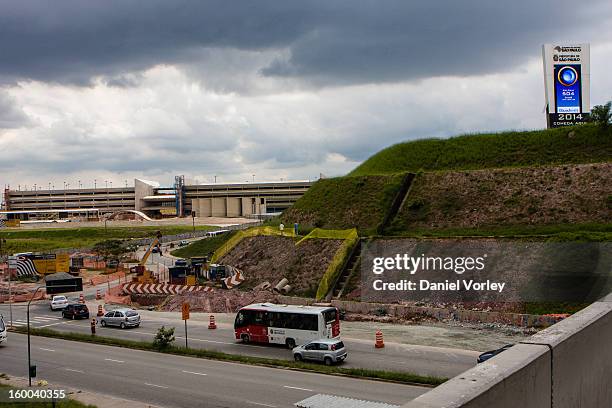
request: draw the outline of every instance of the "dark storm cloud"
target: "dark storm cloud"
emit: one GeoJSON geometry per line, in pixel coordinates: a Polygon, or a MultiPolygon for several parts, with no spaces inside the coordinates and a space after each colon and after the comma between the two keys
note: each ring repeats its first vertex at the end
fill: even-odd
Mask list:
{"type": "Polygon", "coordinates": [[[0,129],[9,129],[18,128],[30,124],[31,122],[29,118],[17,104],[14,98],[4,92],[0,88],[0,129]]]}
{"type": "Polygon", "coordinates": [[[335,84],[408,80],[440,75],[468,75],[507,70],[538,54],[541,42],[571,39],[579,33],[581,40],[602,28],[610,14],[608,1],[589,1],[587,8],[574,1],[562,0],[500,2],[487,0],[410,1],[399,0],[241,1],[106,1],[102,2],[62,1],[0,1],[0,81],[11,83],[22,78],[87,85],[93,76],[110,76],[114,85],[127,86],[121,74],[140,70],[162,63],[198,64],[206,66],[206,61],[194,60],[194,53],[208,47],[247,50],[288,50],[287,58],[275,60],[260,71],[267,76],[294,77],[318,84],[335,84]]]}

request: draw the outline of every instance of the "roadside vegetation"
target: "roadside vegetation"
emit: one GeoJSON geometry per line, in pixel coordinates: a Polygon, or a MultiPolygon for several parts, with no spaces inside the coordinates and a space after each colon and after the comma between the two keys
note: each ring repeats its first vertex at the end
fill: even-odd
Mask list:
{"type": "Polygon", "coordinates": [[[536,239],[557,242],[577,241],[578,242],[597,242],[612,241],[612,224],[606,223],[582,223],[578,224],[540,225],[521,225],[499,226],[490,226],[478,228],[449,228],[432,230],[427,228],[413,228],[409,230],[401,231],[390,231],[393,235],[409,238],[462,238],[487,237],[517,239],[526,239],[531,240],[536,239]]]}
{"type": "MultiPolygon", "coordinates": [[[[172,235],[194,231],[191,226],[143,226],[133,227],[110,227],[106,229],[102,227],[64,228],[59,228],[8,230],[0,232],[0,238],[6,239],[5,249],[6,253],[46,251],[67,248],[89,248],[100,242],[113,239],[118,240],[153,237],[157,231],[161,231],[163,235],[172,235]]],[[[214,228],[207,226],[196,226],[196,230],[209,230],[214,228]]]]}
{"type": "MultiPolygon", "coordinates": [[[[177,355],[262,366],[314,372],[331,375],[337,375],[386,381],[410,384],[427,385],[435,386],[441,384],[447,380],[446,378],[419,375],[410,373],[389,371],[352,368],[347,368],[340,366],[330,366],[279,359],[247,356],[231,354],[207,350],[186,348],[173,345],[167,345],[160,348],[160,344],[153,344],[153,342],[136,341],[77,333],[59,332],[45,328],[41,329],[30,328],[31,335],[112,346],[177,355]]],[[[14,332],[25,333],[26,328],[14,328],[14,332]]],[[[164,338],[168,330],[164,328],[164,338]]]]}
{"type": "Polygon", "coordinates": [[[215,251],[223,245],[238,232],[236,231],[231,231],[212,237],[203,238],[193,242],[186,246],[172,251],[171,254],[176,257],[187,258],[212,255],[215,251]]]}

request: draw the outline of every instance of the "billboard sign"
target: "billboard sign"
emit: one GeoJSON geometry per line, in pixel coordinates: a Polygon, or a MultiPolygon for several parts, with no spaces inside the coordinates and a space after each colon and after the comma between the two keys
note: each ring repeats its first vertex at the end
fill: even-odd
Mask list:
{"type": "Polygon", "coordinates": [[[544,44],[543,49],[543,54],[547,117],[548,128],[574,125],[586,122],[590,116],[589,93],[590,85],[589,44],[564,45],[544,44]]]}

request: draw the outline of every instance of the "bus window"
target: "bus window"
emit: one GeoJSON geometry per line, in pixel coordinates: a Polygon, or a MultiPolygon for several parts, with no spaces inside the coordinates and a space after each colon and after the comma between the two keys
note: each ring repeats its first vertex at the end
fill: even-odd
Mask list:
{"type": "Polygon", "coordinates": [[[268,325],[267,312],[257,311],[253,313],[252,320],[253,318],[252,323],[258,325],[262,325],[266,326],[268,325]]]}
{"type": "Polygon", "coordinates": [[[326,323],[328,323],[336,321],[337,312],[336,309],[331,309],[324,312],[323,313],[325,320],[326,323]]]}

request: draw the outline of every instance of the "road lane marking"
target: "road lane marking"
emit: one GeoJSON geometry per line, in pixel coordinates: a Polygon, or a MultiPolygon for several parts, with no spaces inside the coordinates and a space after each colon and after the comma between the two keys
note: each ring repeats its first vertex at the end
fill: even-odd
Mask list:
{"type": "Polygon", "coordinates": [[[109,361],[119,363],[124,363],[124,361],[120,360],[111,359],[107,358],[104,359],[107,361],[109,361]]]}
{"type": "MultiPolygon", "coordinates": [[[[211,340],[194,338],[189,337],[189,341],[197,341],[211,343],[222,344],[226,344],[230,345],[237,344],[234,342],[227,342],[211,340]]],[[[143,334],[144,335],[155,336],[155,333],[150,333],[131,330],[130,331],[125,333],[143,334]]],[[[178,339],[184,339],[184,337],[180,336],[174,336],[178,339]]]]}
{"type": "Polygon", "coordinates": [[[250,401],[247,400],[246,402],[254,405],[263,406],[273,408],[277,408],[275,407],[277,406],[268,404],[262,403],[261,403],[250,401]]]}
{"type": "Polygon", "coordinates": [[[302,388],[290,386],[285,386],[287,385],[283,386],[285,388],[298,390],[310,392],[314,392],[313,390],[309,389],[302,388]]]}
{"type": "Polygon", "coordinates": [[[43,325],[38,326],[38,328],[44,328],[57,325],[64,324],[68,324],[75,323],[72,321],[62,321],[60,322],[59,322],[43,325]]]}
{"type": "Polygon", "coordinates": [[[166,389],[170,387],[164,386],[148,383],[144,383],[145,385],[153,387],[161,388],[166,389]]]}
{"type": "Polygon", "coordinates": [[[206,373],[202,373],[189,371],[183,371],[185,370],[181,371],[184,373],[198,375],[204,376],[208,375],[206,373]]]}
{"type": "Polygon", "coordinates": [[[55,350],[46,348],[39,348],[39,349],[44,351],[55,352],[55,350]]]}
{"type": "Polygon", "coordinates": [[[84,374],[84,371],[75,369],[67,368],[64,369],[67,371],[68,371],[84,374]]]}

